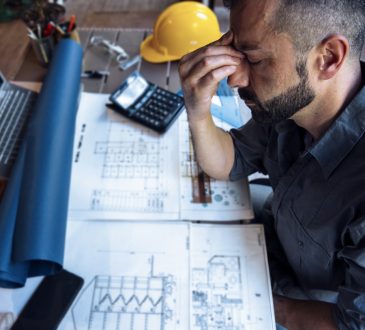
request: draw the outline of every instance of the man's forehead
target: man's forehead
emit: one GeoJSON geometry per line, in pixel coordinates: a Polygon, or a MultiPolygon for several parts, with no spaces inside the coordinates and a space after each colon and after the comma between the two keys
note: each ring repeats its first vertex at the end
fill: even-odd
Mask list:
{"type": "Polygon", "coordinates": [[[245,48],[255,48],[268,33],[272,32],[270,27],[277,1],[273,0],[246,0],[244,1],[239,1],[231,10],[230,21],[232,33],[234,33],[236,46],[245,46],[245,48]]]}

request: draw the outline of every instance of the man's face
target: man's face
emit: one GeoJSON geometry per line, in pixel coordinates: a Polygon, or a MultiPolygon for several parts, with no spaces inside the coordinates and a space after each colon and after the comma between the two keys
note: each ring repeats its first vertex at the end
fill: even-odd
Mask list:
{"type": "Polygon", "coordinates": [[[237,87],[240,96],[252,111],[253,118],[258,122],[273,123],[290,118],[297,112],[312,102],[316,95],[310,85],[305,59],[298,59],[295,53],[293,45],[287,33],[277,33],[270,28],[270,23],[276,4],[276,0],[250,0],[240,2],[231,9],[231,29],[234,36],[233,47],[244,54],[245,58],[240,66],[234,74],[230,76],[228,81],[232,86],[237,87]]]}

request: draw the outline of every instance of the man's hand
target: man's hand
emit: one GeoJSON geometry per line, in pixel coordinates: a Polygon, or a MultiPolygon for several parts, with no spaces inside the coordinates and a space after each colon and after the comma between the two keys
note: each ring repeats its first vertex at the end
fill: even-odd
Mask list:
{"type": "Polygon", "coordinates": [[[217,128],[214,123],[210,112],[211,100],[217,89],[219,81],[234,73],[242,60],[243,56],[231,46],[233,36],[230,31],[220,39],[183,57],[179,66],[179,71],[184,95],[184,99],[195,150],[198,162],[206,174],[214,178],[223,180],[227,180],[234,161],[234,152],[233,141],[229,134],[217,128]]]}
{"type": "Polygon", "coordinates": [[[274,296],[274,305],[276,322],[290,330],[305,330],[309,329],[328,330],[335,330],[337,327],[332,317],[331,311],[334,305],[328,303],[317,301],[309,301],[290,299],[279,296],[274,296]]]}
{"type": "Polygon", "coordinates": [[[234,73],[237,67],[242,61],[243,55],[231,46],[233,35],[230,31],[218,40],[183,57],[180,62],[179,67],[179,72],[183,89],[186,108],[190,119],[194,121],[204,119],[208,116],[212,98],[217,89],[219,81],[234,73]]]}

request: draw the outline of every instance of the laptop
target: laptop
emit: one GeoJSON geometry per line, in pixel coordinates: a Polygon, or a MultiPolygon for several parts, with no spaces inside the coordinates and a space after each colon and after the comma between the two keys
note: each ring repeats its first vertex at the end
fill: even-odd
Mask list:
{"type": "Polygon", "coordinates": [[[36,100],[37,94],[28,90],[9,83],[5,78],[0,71],[0,178],[8,178],[17,155],[27,122],[36,100]]]}

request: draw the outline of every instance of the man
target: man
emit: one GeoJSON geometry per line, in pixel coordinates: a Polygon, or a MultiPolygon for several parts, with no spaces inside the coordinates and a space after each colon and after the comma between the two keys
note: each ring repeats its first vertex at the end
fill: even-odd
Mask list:
{"type": "Polygon", "coordinates": [[[365,329],[365,98],[359,58],[364,39],[365,9],[364,1],[314,0],[233,0],[230,4],[230,31],[219,40],[182,58],[179,69],[191,131],[199,163],[207,174],[218,179],[237,179],[258,171],[268,174],[274,191],[271,207],[273,235],[268,225],[267,244],[274,293],[281,293],[274,298],[276,321],[289,329],[365,329]],[[227,77],[230,85],[238,88],[239,95],[252,110],[253,119],[240,129],[225,132],[214,125],[209,110],[212,97],[216,91],[218,82],[227,77]]]}

